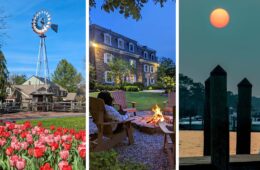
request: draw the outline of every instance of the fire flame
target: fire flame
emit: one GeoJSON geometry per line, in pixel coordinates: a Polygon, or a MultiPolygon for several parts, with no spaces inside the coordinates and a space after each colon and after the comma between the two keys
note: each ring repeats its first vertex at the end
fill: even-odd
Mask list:
{"type": "Polygon", "coordinates": [[[160,120],[161,122],[164,121],[164,117],[159,106],[156,104],[152,109],[152,110],[154,113],[152,117],[146,122],[149,123],[158,123],[160,120]]]}

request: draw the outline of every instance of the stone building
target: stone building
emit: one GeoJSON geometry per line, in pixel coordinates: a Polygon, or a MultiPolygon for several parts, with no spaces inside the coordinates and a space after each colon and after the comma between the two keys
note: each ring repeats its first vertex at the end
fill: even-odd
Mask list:
{"type": "Polygon", "coordinates": [[[152,85],[156,83],[157,77],[158,59],[156,55],[156,51],[144,45],[140,45],[137,41],[127,37],[95,24],[91,24],[90,27],[90,62],[94,67],[96,71],[96,79],[98,83],[107,84],[114,84],[113,78],[107,64],[109,62],[115,57],[123,59],[130,63],[135,69],[133,74],[125,78],[125,81],[131,83],[140,82],[147,86],[152,85]]]}

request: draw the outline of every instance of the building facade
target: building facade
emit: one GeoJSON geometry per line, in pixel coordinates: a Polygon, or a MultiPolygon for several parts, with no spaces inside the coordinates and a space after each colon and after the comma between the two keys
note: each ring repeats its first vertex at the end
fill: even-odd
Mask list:
{"type": "Polygon", "coordinates": [[[143,45],[141,45],[135,40],[129,38],[105,28],[95,24],[91,24],[90,27],[90,63],[94,66],[96,73],[96,79],[98,83],[105,84],[115,84],[109,68],[108,64],[115,57],[122,59],[128,62],[132,65],[134,69],[134,73],[130,75],[126,76],[124,81],[131,83],[140,82],[147,86],[152,85],[156,83],[157,77],[158,59],[156,55],[156,51],[143,45]]]}

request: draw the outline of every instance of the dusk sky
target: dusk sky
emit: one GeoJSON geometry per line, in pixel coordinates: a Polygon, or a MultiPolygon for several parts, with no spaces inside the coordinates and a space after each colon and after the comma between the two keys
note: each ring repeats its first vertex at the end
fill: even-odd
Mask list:
{"type": "Polygon", "coordinates": [[[205,83],[204,82],[208,77],[212,69],[219,63],[227,72],[228,78],[228,89],[236,93],[237,93],[237,84],[246,76],[253,85],[253,95],[260,96],[260,26],[260,10],[260,0],[254,0],[247,1],[243,0],[216,1],[196,0],[181,0],[180,3],[180,72],[194,79],[194,81],[205,83]],[[228,26],[222,29],[215,28],[210,24],[209,17],[212,11],[217,8],[224,8],[229,12],[230,18],[230,22],[228,26]]]}
{"type": "Polygon", "coordinates": [[[126,19],[123,15],[120,15],[117,11],[113,13],[107,13],[101,10],[101,6],[100,2],[103,1],[98,1],[96,8],[92,8],[90,12],[90,19],[91,23],[100,25],[113,31],[119,33],[137,41],[141,44],[149,47],[156,50],[158,57],[167,57],[171,58],[175,61],[176,52],[175,47],[175,1],[169,0],[162,9],[159,4],[155,5],[153,1],[149,1],[144,7],[141,12],[142,16],[142,19],[138,21],[135,20],[130,17],[126,19]]]}
{"type": "Polygon", "coordinates": [[[49,29],[47,36],[46,42],[50,73],[53,73],[59,61],[64,58],[67,59],[85,78],[85,59],[86,55],[85,48],[85,7],[85,1],[81,0],[77,1],[73,0],[57,1],[59,0],[43,0],[39,1],[35,0],[12,0],[8,1],[4,0],[0,0],[0,8],[9,16],[6,21],[8,29],[6,31],[8,37],[4,38],[5,43],[2,49],[7,60],[8,69],[10,73],[23,74],[30,76],[35,75],[39,43],[40,40],[37,34],[34,33],[31,27],[32,16],[38,11],[44,9],[50,12],[52,18],[52,22],[59,25],[59,31],[56,33],[49,29]]]}

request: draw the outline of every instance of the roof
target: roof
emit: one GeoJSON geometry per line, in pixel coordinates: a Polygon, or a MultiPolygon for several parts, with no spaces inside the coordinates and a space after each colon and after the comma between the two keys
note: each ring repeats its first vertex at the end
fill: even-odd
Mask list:
{"type": "Polygon", "coordinates": [[[64,98],[63,99],[63,100],[68,101],[74,101],[76,98],[77,94],[75,93],[68,93],[66,97],[64,98]]]}

